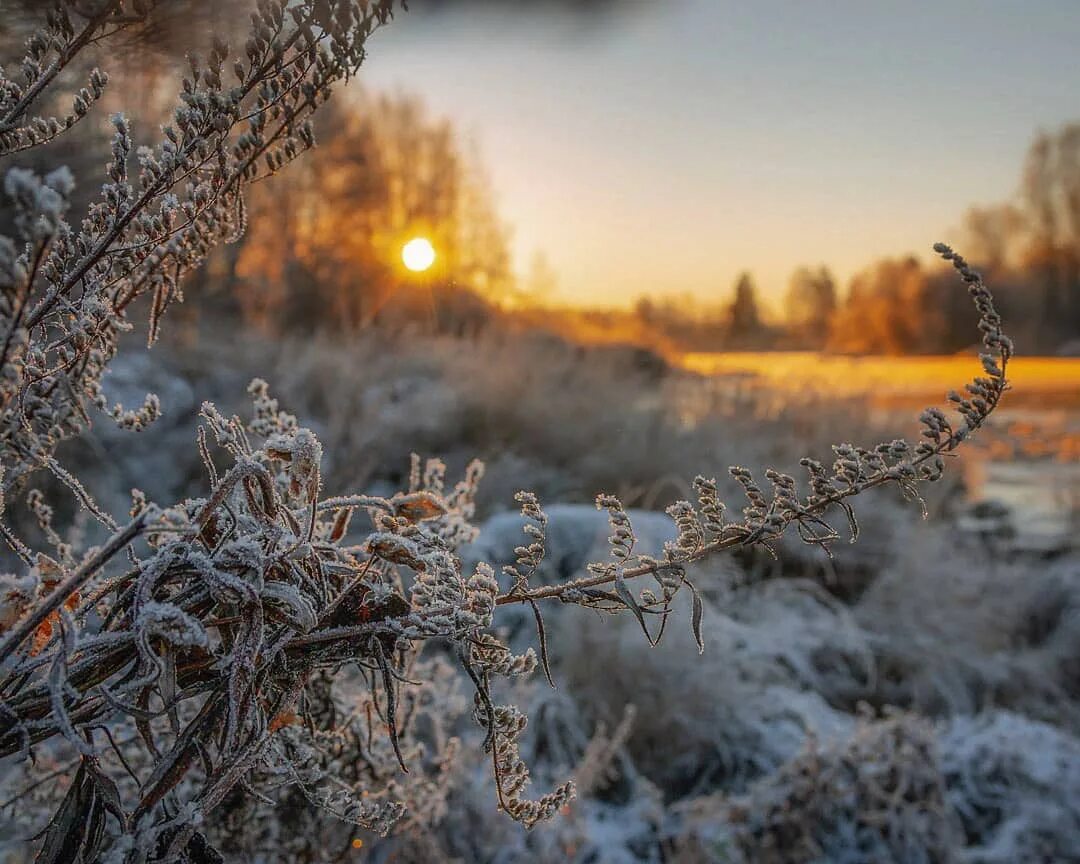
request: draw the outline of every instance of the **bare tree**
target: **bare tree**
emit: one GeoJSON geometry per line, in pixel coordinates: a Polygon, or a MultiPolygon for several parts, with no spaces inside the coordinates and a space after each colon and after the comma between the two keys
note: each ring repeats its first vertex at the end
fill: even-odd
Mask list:
{"type": "Polygon", "coordinates": [[[836,310],[837,303],[835,281],[826,267],[822,266],[815,270],[805,267],[798,268],[791,276],[785,300],[785,311],[789,325],[800,339],[812,347],[822,347],[829,328],[831,319],[836,310]]]}

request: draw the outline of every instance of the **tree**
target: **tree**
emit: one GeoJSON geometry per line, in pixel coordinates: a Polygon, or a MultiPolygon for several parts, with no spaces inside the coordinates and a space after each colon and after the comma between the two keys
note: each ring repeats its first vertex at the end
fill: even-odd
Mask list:
{"type": "Polygon", "coordinates": [[[822,266],[815,271],[802,266],[792,274],[785,300],[785,310],[789,326],[801,341],[812,347],[822,347],[828,336],[828,329],[837,304],[835,283],[831,274],[826,267],[822,266]]]}
{"type": "Polygon", "coordinates": [[[1029,150],[1022,183],[1023,208],[1027,218],[1030,241],[1025,256],[1025,267],[1035,275],[1039,287],[1041,328],[1062,338],[1080,331],[1080,124],[1069,124],[1053,134],[1043,132],[1036,136],[1029,150]]]}
{"type": "MultiPolygon", "coordinates": [[[[498,212],[495,195],[478,149],[474,147],[459,157],[460,175],[456,214],[458,235],[457,281],[489,301],[499,305],[512,300],[516,290],[510,251],[510,231],[498,212]]],[[[533,266],[526,289],[532,296],[543,299],[553,292],[557,279],[543,253],[538,252],[532,262],[533,266]]]]}
{"type": "MultiPolygon", "coordinates": [[[[972,248],[973,258],[990,271],[999,285],[1001,304],[1019,320],[1023,329],[1019,334],[1030,350],[1052,351],[1080,333],[1080,124],[1069,124],[1055,131],[1040,131],[1033,139],[1026,156],[1016,200],[969,209],[963,225],[964,243],[972,248]]],[[[967,333],[967,312],[958,307],[946,309],[951,346],[956,344],[959,332],[967,333]]]]}
{"type": "Polygon", "coordinates": [[[965,237],[973,249],[973,258],[992,273],[999,273],[1015,260],[1018,242],[1022,240],[1027,227],[1024,215],[1020,208],[1010,203],[983,207],[973,205],[964,216],[965,237]]]}
{"type": "Polygon", "coordinates": [[[834,316],[827,345],[830,350],[846,353],[869,354],[889,354],[928,353],[939,350],[944,332],[944,321],[939,306],[933,301],[927,274],[914,256],[901,259],[885,259],[862,271],[853,278],[846,301],[834,316]]]}
{"type": "Polygon", "coordinates": [[[735,286],[735,295],[729,311],[730,331],[731,340],[738,345],[743,345],[758,335],[761,330],[761,323],[756,294],[756,287],[749,273],[744,272],[739,277],[735,286]]]}
{"type": "Polygon", "coordinates": [[[236,269],[241,305],[248,317],[274,329],[355,328],[372,323],[391,304],[426,310],[446,291],[439,286],[450,285],[489,297],[505,297],[511,279],[508,243],[485,180],[461,153],[449,122],[429,118],[420,101],[411,97],[376,96],[361,92],[328,106],[316,130],[322,144],[300,170],[274,180],[251,197],[252,226],[240,251],[236,269]],[[406,241],[419,235],[430,239],[438,253],[434,270],[420,278],[404,272],[399,254],[406,241]]]}

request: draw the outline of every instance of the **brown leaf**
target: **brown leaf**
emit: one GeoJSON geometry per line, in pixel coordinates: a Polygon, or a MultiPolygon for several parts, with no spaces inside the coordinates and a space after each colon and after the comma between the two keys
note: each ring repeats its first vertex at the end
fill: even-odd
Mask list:
{"type": "MultiPolygon", "coordinates": [[[[59,611],[52,611],[36,628],[32,637],[30,652],[30,656],[37,656],[48,644],[54,632],[54,627],[59,625],[59,611]]],[[[73,592],[64,602],[64,608],[71,612],[77,608],[79,603],[79,592],[73,592]]],[[[44,586],[48,592],[56,583],[45,582],[44,586]]]]}
{"type": "Polygon", "coordinates": [[[287,725],[295,725],[301,721],[297,714],[291,710],[286,709],[279,712],[273,717],[268,725],[268,732],[272,734],[287,725]]]}
{"type": "Polygon", "coordinates": [[[444,516],[447,511],[442,502],[430,492],[417,492],[412,494],[397,495],[391,501],[395,515],[409,520],[414,523],[444,516]]]}

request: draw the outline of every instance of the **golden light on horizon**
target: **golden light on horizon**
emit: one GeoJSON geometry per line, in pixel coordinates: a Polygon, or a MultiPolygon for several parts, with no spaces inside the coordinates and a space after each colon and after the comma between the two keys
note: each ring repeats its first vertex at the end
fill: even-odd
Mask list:
{"type": "Polygon", "coordinates": [[[406,243],[402,249],[402,260],[405,267],[412,272],[423,272],[429,269],[434,264],[436,257],[435,249],[429,240],[423,237],[416,237],[406,243]]]}

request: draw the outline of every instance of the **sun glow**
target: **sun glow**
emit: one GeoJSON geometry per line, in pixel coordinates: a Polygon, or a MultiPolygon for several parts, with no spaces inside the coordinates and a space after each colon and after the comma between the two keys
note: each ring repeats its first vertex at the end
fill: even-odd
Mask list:
{"type": "Polygon", "coordinates": [[[402,260],[405,267],[409,270],[415,272],[423,272],[427,270],[434,264],[436,257],[434,248],[429,240],[422,237],[416,237],[405,244],[402,250],[402,260]]]}

